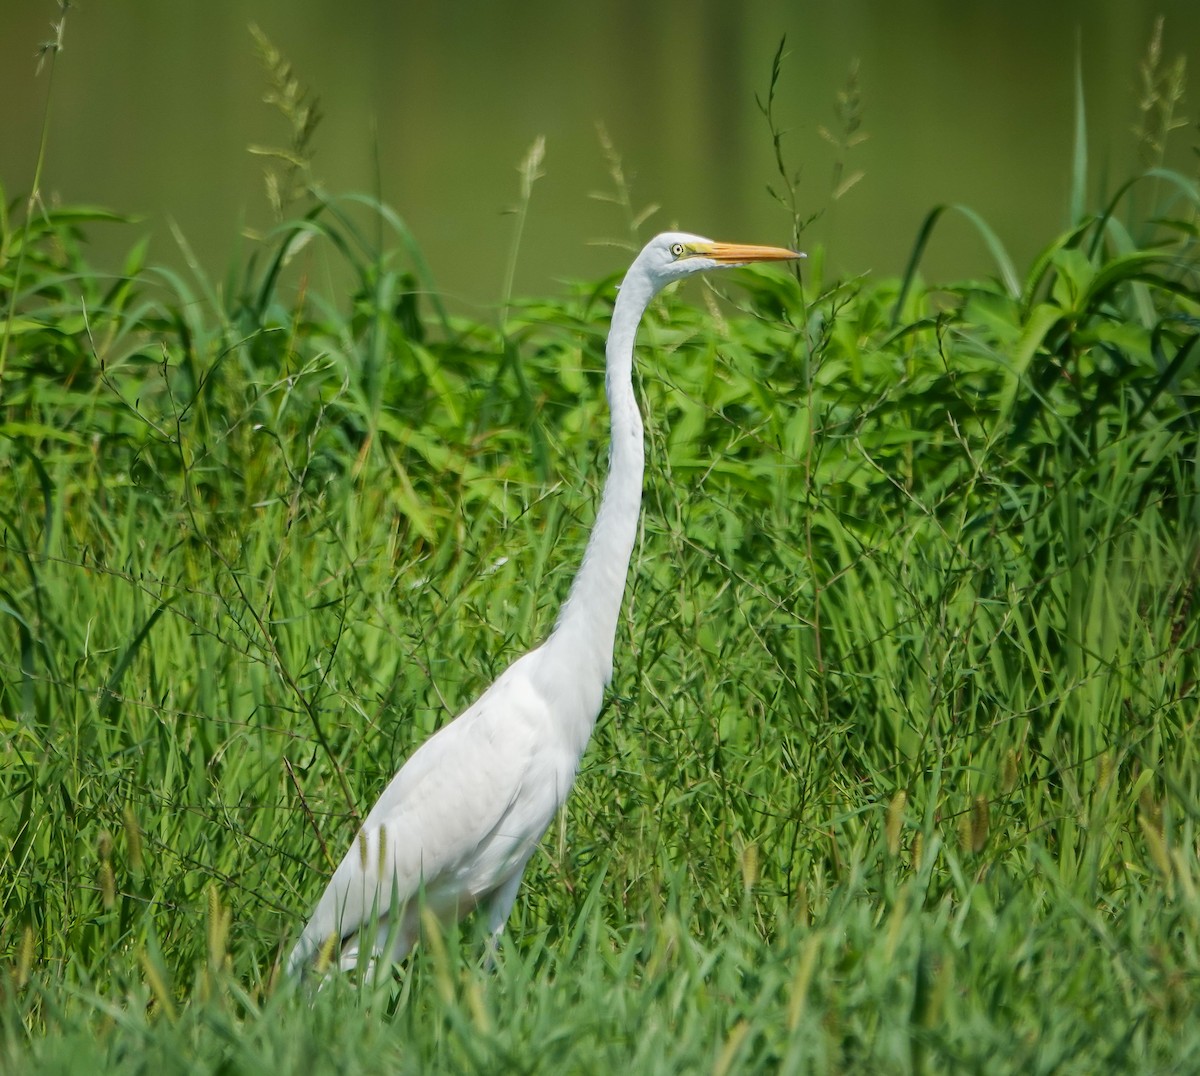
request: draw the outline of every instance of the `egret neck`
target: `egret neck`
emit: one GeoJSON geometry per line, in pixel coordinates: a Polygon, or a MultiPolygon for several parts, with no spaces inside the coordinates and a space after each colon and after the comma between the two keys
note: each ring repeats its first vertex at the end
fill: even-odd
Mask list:
{"type": "Polygon", "coordinates": [[[635,262],[620,287],[613,312],[606,351],[606,395],[610,411],[611,439],[609,467],[598,512],[583,558],[548,644],[566,660],[578,664],[579,676],[598,678],[602,691],[612,680],[614,638],[638,525],[644,470],[643,424],[634,395],[632,376],[635,339],[639,321],[656,291],[650,278],[635,262]]]}

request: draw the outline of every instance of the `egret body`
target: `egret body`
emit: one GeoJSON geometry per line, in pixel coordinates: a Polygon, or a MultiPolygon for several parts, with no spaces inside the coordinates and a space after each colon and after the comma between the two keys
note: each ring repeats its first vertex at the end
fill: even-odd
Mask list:
{"type": "Polygon", "coordinates": [[[418,939],[422,906],[444,924],[455,923],[478,905],[485,905],[493,940],[501,933],[512,908],[526,864],[568,794],[612,677],[614,638],[640,511],[644,463],[643,427],[633,391],[632,374],[636,328],[649,302],[665,285],[695,273],[760,261],[788,260],[803,256],[788,249],[720,243],[685,233],[664,233],[651,240],[634,260],[619,289],[606,346],[606,392],[611,414],[611,455],[599,510],[578,572],[552,632],[543,644],[515,661],[465,712],[431,736],[415,751],[383,791],[336,871],[287,962],[293,975],[316,961],[353,969],[360,960],[400,960],[418,939]]]}

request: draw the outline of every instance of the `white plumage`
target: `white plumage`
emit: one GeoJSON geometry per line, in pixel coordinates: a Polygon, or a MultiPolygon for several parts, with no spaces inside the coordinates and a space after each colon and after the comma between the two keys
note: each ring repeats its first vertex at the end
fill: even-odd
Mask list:
{"type": "Polygon", "coordinates": [[[481,904],[486,905],[493,939],[499,936],[512,908],[525,866],[570,790],[612,674],[613,641],[639,514],[644,461],[643,431],[632,388],[632,363],[636,328],[649,301],[665,284],[696,272],[755,261],[792,259],[803,256],[781,248],[718,243],[686,233],[663,233],[646,245],[626,273],[614,308],[606,352],[606,389],[612,417],[610,465],[597,518],[580,568],[554,630],[544,644],[515,661],[466,711],[428,739],[405,763],[381,795],[335,873],[288,960],[288,973],[299,973],[326,950],[342,969],[354,968],[362,957],[401,960],[419,937],[420,903],[443,923],[454,923],[481,904]]]}

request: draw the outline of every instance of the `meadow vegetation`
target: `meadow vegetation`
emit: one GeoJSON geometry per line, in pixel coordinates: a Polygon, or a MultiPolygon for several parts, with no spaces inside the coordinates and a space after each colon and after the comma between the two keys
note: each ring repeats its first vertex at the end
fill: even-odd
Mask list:
{"type": "Polygon", "coordinates": [[[549,629],[586,540],[606,462],[603,341],[615,280],[579,286],[564,300],[511,300],[502,328],[447,314],[400,217],[369,197],[307,194],[223,281],[150,264],[140,241],[116,273],[89,264],[86,232],[114,219],[98,209],[0,202],[0,309],[6,313],[0,410],[0,1067],[8,1071],[523,1071],[1043,1072],[1168,1071],[1200,1058],[1200,640],[1194,583],[1200,560],[1200,272],[1197,181],[1155,161],[1090,209],[1080,125],[1070,223],[1022,270],[974,214],[994,275],[950,284],[924,281],[919,262],[944,210],[933,209],[900,279],[828,280],[817,250],[799,275],[753,269],[657,302],[643,327],[639,393],[648,426],[646,505],[617,643],[616,678],[569,806],[531,864],[496,968],[484,967],[478,925],[432,937],[380,984],[338,979],[310,996],[279,980],[279,964],[368,805],[408,753],[549,629]],[[341,295],[321,290],[331,266],[351,284],[341,295]]]}

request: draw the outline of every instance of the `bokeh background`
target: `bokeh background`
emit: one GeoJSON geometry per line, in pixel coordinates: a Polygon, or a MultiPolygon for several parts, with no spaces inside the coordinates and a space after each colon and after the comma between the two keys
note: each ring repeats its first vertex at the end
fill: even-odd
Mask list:
{"type": "MultiPolygon", "coordinates": [[[[182,261],[167,221],[176,222],[208,272],[219,275],[245,251],[239,234],[271,225],[261,160],[246,147],[286,141],[286,125],[262,100],[266,80],[248,25],[259,25],[319,99],[324,117],[316,137],[315,175],[330,191],[362,190],[379,196],[403,215],[425,252],[438,287],[460,308],[482,313],[501,302],[520,182],[516,167],[539,134],[547,139],[543,175],[534,188],[516,270],[516,293],[555,293],[561,283],[621,269],[627,255],[600,241],[628,238],[627,212],[593,195],[615,191],[596,125],[603,125],[630,182],[635,210],[657,205],[642,235],[669,225],[749,242],[787,242],[792,218],[766,191],[778,185],[770,133],[756,103],[770,84],[772,58],[785,34],[787,44],[776,104],[788,168],[800,173],[801,208],[822,214],[805,235],[805,245],[824,244],[835,272],[887,274],[901,270],[924,213],[942,200],[966,203],[986,218],[1020,264],[1065,224],[1071,160],[1076,56],[1082,57],[1093,192],[1112,186],[1135,165],[1139,69],[1158,14],[1165,16],[1164,58],[1187,55],[1190,74],[1200,70],[1200,5],[1193,0],[1039,0],[815,3],[795,0],[614,0],[584,5],[541,0],[502,4],[376,0],[229,0],[200,4],[82,0],[72,5],[55,85],[43,189],[46,198],[100,204],[141,217],[136,229],[97,229],[94,260],[116,259],[140,232],[150,231],[157,261],[182,261]],[[820,130],[839,131],[837,98],[856,62],[865,141],[848,152],[844,176],[861,170],[863,178],[837,201],[830,198],[837,152],[820,130]]],[[[0,180],[10,201],[29,190],[48,83],[34,56],[58,11],[52,0],[10,1],[0,42],[0,180]]],[[[953,276],[988,271],[988,254],[965,220],[946,218],[925,260],[929,273],[953,276]]],[[[1178,136],[1169,164],[1195,174],[1195,118],[1178,136]]]]}

